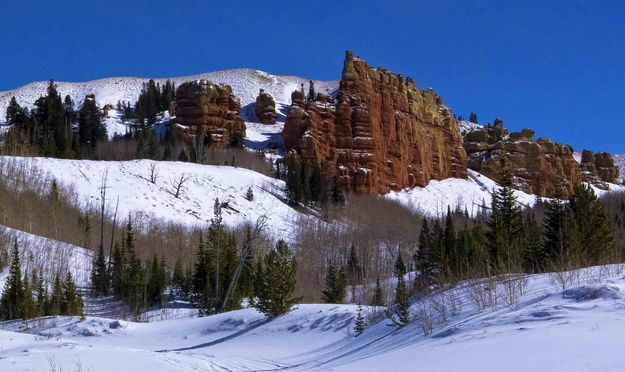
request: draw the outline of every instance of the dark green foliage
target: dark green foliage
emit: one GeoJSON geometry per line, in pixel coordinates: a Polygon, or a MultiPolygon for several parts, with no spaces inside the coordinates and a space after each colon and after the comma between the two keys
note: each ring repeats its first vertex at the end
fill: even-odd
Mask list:
{"type": "Polygon", "coordinates": [[[330,264],[327,270],[325,278],[325,287],[322,291],[322,298],[325,303],[343,303],[346,292],[346,276],[344,268],[340,265],[330,264]]]}
{"type": "Polygon", "coordinates": [[[469,116],[469,121],[473,123],[478,123],[478,121],[477,114],[473,112],[471,112],[469,116]]]}
{"type": "Polygon", "coordinates": [[[62,314],[63,305],[64,301],[63,288],[60,276],[57,272],[53,285],[52,292],[50,298],[49,311],[49,315],[55,316],[62,314]]]}
{"type": "Polygon", "coordinates": [[[580,237],[581,254],[584,259],[583,265],[594,265],[608,262],[608,255],[613,251],[615,244],[615,234],[613,224],[604,206],[598,199],[591,187],[587,185],[579,185],[574,188],[574,193],[569,201],[569,205],[574,214],[580,237]]]}
{"type": "Polygon", "coordinates": [[[404,276],[406,273],[406,269],[403,260],[402,255],[398,253],[398,257],[395,264],[395,277],[397,281],[395,292],[395,298],[394,305],[387,312],[388,317],[394,326],[401,327],[409,323],[409,296],[404,276]]]}
{"type": "Polygon", "coordinates": [[[354,286],[355,285],[360,284],[362,277],[362,271],[354,243],[352,243],[347,261],[346,270],[347,275],[348,279],[350,285],[354,286]]]}
{"type": "Polygon", "coordinates": [[[105,125],[101,121],[100,113],[95,100],[95,96],[91,95],[86,97],[79,112],[78,119],[78,128],[79,142],[82,149],[88,153],[91,153],[94,149],[98,141],[105,140],[107,137],[107,133],[105,125]]]}
{"type": "Polygon", "coordinates": [[[164,300],[163,295],[168,283],[168,275],[165,263],[165,258],[161,256],[160,260],[155,253],[149,266],[149,269],[147,285],[147,299],[148,305],[158,305],[162,306],[164,300]]]}
{"type": "Polygon", "coordinates": [[[376,279],[376,283],[372,298],[371,305],[374,306],[383,306],[384,304],[384,296],[379,277],[376,279]]]}
{"type": "Polygon", "coordinates": [[[9,275],[6,281],[0,300],[0,308],[2,312],[2,319],[5,320],[16,319],[24,317],[25,308],[24,307],[24,289],[22,279],[19,251],[17,240],[15,240],[11,256],[11,262],[9,271],[9,275]]]}
{"type": "Polygon", "coordinates": [[[362,307],[361,305],[358,305],[358,307],[354,325],[354,330],[356,338],[357,337],[363,333],[365,329],[365,320],[362,307]]]}
{"type": "Polygon", "coordinates": [[[336,205],[343,205],[345,201],[343,191],[342,183],[337,175],[331,176],[330,162],[324,160],[320,166],[316,159],[309,160],[303,159],[295,152],[290,152],[285,158],[282,168],[286,168],[286,172],[278,166],[278,176],[285,176],[287,196],[292,205],[296,205],[301,203],[306,204],[316,205],[320,207],[325,207],[330,201],[336,205]]]}
{"type": "Polygon", "coordinates": [[[247,200],[251,202],[254,200],[254,195],[253,191],[251,187],[248,187],[245,197],[246,199],[247,200]]]}
{"type": "Polygon", "coordinates": [[[136,105],[134,114],[137,120],[139,127],[143,127],[145,125],[151,125],[155,123],[157,114],[159,113],[164,105],[161,95],[160,86],[154,82],[151,78],[147,83],[144,83],[136,105]]]}
{"type": "Polygon", "coordinates": [[[261,280],[258,286],[257,296],[253,302],[256,309],[270,317],[276,317],[291,311],[294,305],[300,301],[300,298],[292,297],[295,290],[297,263],[290,253],[287,245],[284,241],[280,240],[276,245],[275,249],[270,252],[264,259],[264,266],[258,276],[261,280]]]}
{"type": "Polygon", "coordinates": [[[76,285],[73,280],[71,273],[68,271],[66,275],[65,279],[63,283],[63,301],[61,307],[61,311],[63,315],[79,316],[83,316],[83,303],[81,298],[77,290],[76,285]]]}
{"type": "Polygon", "coordinates": [[[104,249],[101,245],[99,249],[97,255],[95,255],[92,264],[92,268],[90,281],[91,291],[92,295],[97,296],[104,296],[108,295],[109,281],[108,273],[106,265],[106,259],[104,253],[104,249]]]}
{"type": "Polygon", "coordinates": [[[424,217],[423,220],[421,229],[418,240],[418,248],[414,258],[416,268],[418,272],[418,280],[415,280],[415,284],[419,286],[429,286],[434,284],[436,275],[435,274],[436,271],[434,265],[432,254],[432,248],[433,242],[427,218],[424,217]]]}
{"type": "Polygon", "coordinates": [[[514,195],[512,177],[509,171],[505,158],[501,158],[502,176],[502,180],[500,184],[500,188],[493,194],[491,206],[491,214],[487,224],[488,227],[487,234],[491,263],[494,267],[504,271],[513,270],[513,266],[520,261],[520,258],[523,254],[522,250],[523,230],[523,220],[521,210],[514,195]]]}

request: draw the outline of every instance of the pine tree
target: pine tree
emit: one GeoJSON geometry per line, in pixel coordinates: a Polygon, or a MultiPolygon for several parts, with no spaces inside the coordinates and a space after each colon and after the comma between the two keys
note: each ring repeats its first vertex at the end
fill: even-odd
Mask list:
{"type": "Polygon", "coordinates": [[[104,255],[104,250],[103,246],[100,246],[98,253],[93,259],[92,265],[91,276],[91,283],[90,283],[92,295],[97,296],[104,296],[108,295],[108,289],[109,285],[108,274],[106,264],[106,259],[104,255]]]}
{"type": "Polygon", "coordinates": [[[56,316],[62,314],[64,298],[63,300],[63,289],[60,276],[57,272],[53,285],[52,292],[50,297],[49,310],[49,315],[56,316]]]}
{"type": "Polygon", "coordinates": [[[113,261],[111,277],[112,277],[112,282],[113,292],[116,298],[121,299],[125,298],[127,293],[127,285],[128,283],[126,275],[126,268],[127,262],[125,248],[125,241],[121,246],[116,242],[114,246],[113,261]]]}
{"type": "Polygon", "coordinates": [[[359,304],[357,310],[356,318],[355,319],[354,328],[355,336],[357,337],[361,335],[364,332],[365,328],[365,320],[363,312],[362,305],[359,304]]]}
{"type": "Polygon", "coordinates": [[[346,280],[344,268],[340,265],[330,264],[326,273],[325,283],[325,287],[322,291],[322,299],[327,303],[342,303],[346,293],[346,280]]]}
{"type": "Polygon", "coordinates": [[[76,285],[72,277],[71,272],[68,271],[66,275],[65,279],[63,283],[63,299],[62,306],[61,310],[63,315],[78,316],[83,316],[83,304],[80,295],[77,290],[76,285]]]}
{"type": "Polygon", "coordinates": [[[359,284],[361,280],[362,272],[358,257],[354,243],[352,242],[349,255],[347,261],[346,270],[349,280],[349,284],[352,286],[359,284]]]}
{"type": "Polygon", "coordinates": [[[251,187],[248,187],[245,198],[250,202],[252,202],[254,199],[254,195],[253,191],[251,187]]]}
{"type": "Polygon", "coordinates": [[[2,311],[2,319],[6,320],[17,319],[24,315],[24,306],[23,302],[24,298],[24,289],[22,280],[19,251],[17,240],[15,240],[13,246],[11,263],[9,271],[9,275],[6,281],[0,300],[0,307],[2,311]]]}
{"type": "Polygon", "coordinates": [[[84,100],[78,116],[78,127],[79,143],[84,149],[90,153],[92,152],[98,142],[107,138],[106,126],[101,122],[100,113],[96,103],[94,95],[88,95],[84,100]]]}
{"type": "Polygon", "coordinates": [[[469,117],[469,121],[473,123],[476,123],[477,125],[478,121],[477,114],[473,112],[471,112],[469,117]]]}
{"type": "Polygon", "coordinates": [[[395,264],[395,275],[397,282],[395,293],[395,304],[392,308],[388,310],[387,315],[394,326],[401,327],[409,323],[409,313],[408,292],[404,277],[406,269],[400,252],[395,264]]]}
{"type": "Polygon", "coordinates": [[[276,245],[275,249],[270,252],[265,258],[264,267],[262,271],[262,278],[259,284],[258,295],[254,302],[254,307],[266,315],[272,318],[289,312],[301,299],[292,295],[295,290],[296,280],[297,262],[292,256],[287,245],[284,241],[280,240],[276,245]]]}
{"type": "Polygon", "coordinates": [[[36,309],[35,302],[33,296],[33,290],[28,278],[28,275],[25,274],[22,282],[23,284],[23,289],[22,293],[23,297],[21,301],[22,310],[21,314],[21,318],[24,320],[30,319],[36,316],[36,309]]]}
{"type": "Polygon", "coordinates": [[[379,277],[376,280],[376,284],[372,298],[371,305],[374,306],[383,306],[384,304],[384,296],[379,277]]]}
{"type": "Polygon", "coordinates": [[[491,216],[487,223],[488,227],[487,236],[491,261],[494,266],[508,272],[514,269],[513,267],[523,254],[522,249],[522,230],[523,222],[521,210],[514,194],[513,183],[506,159],[502,157],[501,160],[502,178],[499,189],[493,193],[492,199],[491,216]]]}
{"type": "Polygon", "coordinates": [[[286,174],[286,180],[287,196],[291,204],[296,205],[300,203],[304,198],[304,190],[302,178],[302,164],[298,154],[294,152],[290,152],[285,158],[286,174]]]}
{"type": "Polygon", "coordinates": [[[176,290],[180,292],[182,292],[182,290],[184,286],[185,277],[180,257],[178,257],[174,266],[174,268],[172,276],[172,287],[176,290]]]}
{"type": "Polygon", "coordinates": [[[418,249],[414,258],[419,280],[415,280],[415,284],[419,282],[419,285],[428,286],[433,285],[435,281],[435,272],[432,255],[432,239],[427,218],[424,216],[421,229],[418,240],[418,249]]]}
{"type": "Polygon", "coordinates": [[[615,237],[614,226],[604,206],[598,199],[596,195],[590,186],[586,184],[582,184],[574,187],[574,192],[569,200],[569,204],[575,216],[576,223],[580,234],[580,245],[583,250],[582,255],[587,262],[584,262],[585,265],[594,265],[608,262],[608,255],[612,253],[615,246],[615,237]]]}

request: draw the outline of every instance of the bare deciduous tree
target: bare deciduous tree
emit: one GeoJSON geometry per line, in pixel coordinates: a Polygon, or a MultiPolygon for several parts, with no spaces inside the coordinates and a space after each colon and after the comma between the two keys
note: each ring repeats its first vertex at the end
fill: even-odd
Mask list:
{"type": "Polygon", "coordinates": [[[182,173],[179,177],[175,179],[170,181],[170,183],[173,188],[173,192],[170,193],[176,198],[179,198],[182,191],[183,191],[185,183],[189,180],[189,176],[184,173],[182,173]]]}

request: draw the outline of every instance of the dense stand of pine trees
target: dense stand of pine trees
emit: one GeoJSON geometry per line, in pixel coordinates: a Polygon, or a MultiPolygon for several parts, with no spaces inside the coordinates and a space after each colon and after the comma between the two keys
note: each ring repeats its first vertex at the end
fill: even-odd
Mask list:
{"type": "Polygon", "coordinates": [[[277,177],[285,180],[287,188],[287,195],[291,204],[296,205],[301,203],[316,205],[323,208],[330,204],[339,205],[344,204],[345,200],[343,192],[343,187],[339,178],[336,173],[331,173],[329,162],[325,161],[320,164],[314,159],[310,160],[303,158],[295,152],[291,152],[285,157],[283,165],[278,166],[277,177]]]}
{"type": "Polygon", "coordinates": [[[5,320],[21,319],[26,320],[37,317],[56,315],[83,316],[83,305],[82,300],[69,270],[62,279],[58,272],[53,283],[47,283],[42,275],[34,269],[30,274],[25,273],[22,277],[18,244],[15,240],[11,255],[11,262],[8,277],[0,299],[0,319],[5,320]]]}
{"type": "MultiPolygon", "coordinates": [[[[285,243],[281,240],[272,251],[264,257],[250,252],[243,258],[234,235],[223,226],[221,206],[218,200],[215,200],[214,215],[207,234],[200,237],[194,266],[184,269],[179,259],[172,272],[168,271],[164,258],[154,255],[149,263],[143,263],[137,256],[134,250],[134,236],[132,224],[129,220],[121,243],[115,244],[113,255],[108,263],[102,248],[94,258],[91,276],[91,288],[93,296],[105,296],[111,294],[130,305],[132,312],[136,316],[151,306],[162,306],[167,296],[178,297],[189,300],[199,308],[202,314],[210,314],[239,309],[244,298],[250,299],[250,304],[269,316],[277,316],[287,312],[299,301],[299,297],[294,297],[296,264],[285,243]],[[240,264],[239,275],[234,274],[240,264]],[[254,263],[255,255],[259,259],[254,263]]],[[[243,245],[251,244],[249,232],[243,245]]]]}

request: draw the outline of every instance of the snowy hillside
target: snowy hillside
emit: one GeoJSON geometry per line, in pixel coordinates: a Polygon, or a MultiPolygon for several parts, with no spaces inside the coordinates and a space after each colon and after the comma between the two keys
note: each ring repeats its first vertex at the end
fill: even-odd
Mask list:
{"type": "Polygon", "coordinates": [[[214,166],[177,162],[156,162],[145,160],[114,162],[36,158],[2,157],[3,161],[22,162],[25,166],[38,169],[54,178],[61,184],[74,189],[85,204],[99,206],[100,190],[103,175],[108,173],[107,184],[107,198],[109,202],[108,210],[113,210],[119,196],[119,215],[124,216],[131,213],[182,224],[199,225],[208,223],[213,216],[214,199],[218,198],[223,205],[223,215],[224,223],[232,227],[248,222],[255,223],[262,215],[267,215],[267,230],[276,237],[290,237],[297,218],[300,214],[286,204],[284,192],[284,182],[268,177],[247,169],[225,166],[214,166]],[[185,179],[178,198],[175,197],[176,185],[182,176],[185,179]],[[157,176],[154,184],[150,180],[150,165],[155,165],[157,176]],[[252,189],[254,196],[253,201],[246,200],[246,194],[248,187],[252,189]]]}
{"type": "MultiPolygon", "coordinates": [[[[272,95],[278,105],[277,109],[284,109],[283,105],[290,105],[290,94],[304,84],[308,88],[308,79],[290,76],[278,76],[252,69],[231,69],[194,75],[170,78],[177,86],[186,81],[205,79],[217,83],[224,83],[230,85],[233,89],[234,93],[240,100],[244,117],[251,121],[255,120],[252,107],[246,107],[252,105],[255,101],[260,89],[263,89],[272,95]]],[[[102,107],[106,104],[116,105],[118,101],[126,101],[134,104],[137,100],[143,83],[150,80],[146,78],[126,77],[116,77],[84,82],[75,83],[63,82],[55,82],[62,97],[69,94],[77,105],[81,104],[86,94],[95,94],[98,105],[102,107]]],[[[35,82],[13,90],[0,92],[0,122],[4,121],[7,106],[13,95],[21,105],[32,106],[39,97],[46,94],[48,82],[35,82]]],[[[338,88],[338,81],[314,81],[316,91],[332,95],[338,88]]],[[[164,83],[166,78],[153,79],[157,82],[164,83]]]]}
{"type": "MultiPolygon", "coordinates": [[[[57,271],[65,272],[67,269],[71,272],[78,286],[87,286],[88,284],[92,258],[92,253],[86,249],[75,246],[10,228],[0,225],[0,244],[5,244],[9,247],[13,246],[13,241],[17,239],[23,271],[30,272],[32,268],[41,268],[49,282],[52,282],[57,271]]],[[[8,274],[8,268],[0,273],[0,288],[4,288],[4,282],[8,274]]]]}
{"type": "Polygon", "coordinates": [[[254,310],[248,309],[201,318],[168,320],[150,323],[134,323],[90,317],[83,321],[76,318],[51,318],[31,323],[28,333],[11,332],[21,327],[20,322],[0,322],[0,363],[3,371],[49,371],[51,363],[65,370],[73,370],[79,364],[84,370],[103,371],[175,371],[208,370],[254,371],[262,370],[329,371],[366,371],[405,370],[448,371],[470,370],[491,371],[622,371],[625,359],[621,351],[625,324],[625,283],[622,267],[611,266],[585,269],[572,273],[572,284],[563,291],[555,275],[543,274],[521,278],[526,291],[515,303],[509,302],[503,281],[493,287],[497,305],[484,307],[476,305],[477,292],[487,291],[485,283],[461,283],[453,289],[425,297],[411,305],[412,322],[402,329],[391,328],[385,318],[372,323],[360,337],[354,337],[352,329],[356,307],[352,305],[301,305],[291,313],[269,321],[254,310]],[[431,328],[426,324],[425,319],[431,320],[431,328]]]}

